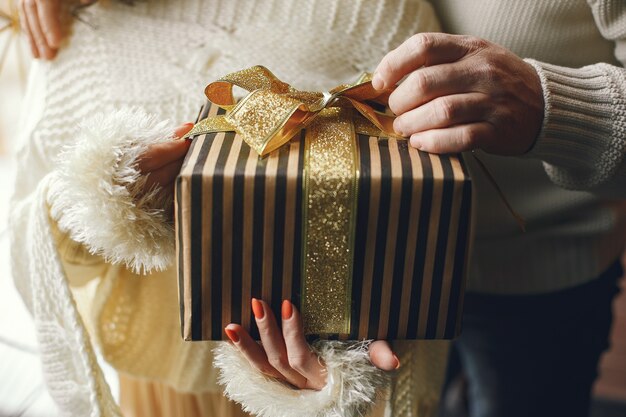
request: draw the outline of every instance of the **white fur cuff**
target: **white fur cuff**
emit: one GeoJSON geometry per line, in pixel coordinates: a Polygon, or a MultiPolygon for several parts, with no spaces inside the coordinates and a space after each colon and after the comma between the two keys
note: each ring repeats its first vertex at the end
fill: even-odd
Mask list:
{"type": "Polygon", "coordinates": [[[82,124],[74,145],[63,152],[48,194],[51,215],[58,223],[61,230],[69,233],[72,239],[83,244],[94,254],[101,255],[112,264],[122,264],[137,273],[163,270],[173,262],[175,253],[174,228],[164,209],[171,204],[171,197],[165,197],[156,188],[140,195],[147,177],[140,175],[136,167],[137,159],[150,145],[171,140],[174,130],[168,121],[161,121],[139,109],[133,108],[124,108],[108,114],[97,114],[82,124]]]}
{"type": "Polygon", "coordinates": [[[385,373],[372,365],[369,359],[368,348],[369,342],[353,342],[319,341],[312,347],[325,363],[328,373],[327,385],[320,391],[294,389],[257,371],[231,343],[220,343],[214,352],[215,356],[214,364],[220,371],[219,380],[228,398],[241,404],[245,411],[260,417],[348,417],[365,416],[373,405],[382,389],[388,385],[389,381],[385,373]]]}

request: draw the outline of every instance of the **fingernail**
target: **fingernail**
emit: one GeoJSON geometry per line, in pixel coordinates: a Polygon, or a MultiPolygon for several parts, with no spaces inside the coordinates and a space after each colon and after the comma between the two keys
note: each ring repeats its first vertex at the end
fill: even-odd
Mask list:
{"type": "Polygon", "coordinates": [[[375,73],[373,76],[372,81],[372,85],[375,89],[380,90],[384,88],[385,86],[384,80],[382,78],[379,73],[375,73]]]}
{"type": "Polygon", "coordinates": [[[263,305],[260,301],[255,298],[252,298],[252,308],[254,315],[256,319],[261,319],[265,316],[263,305]]]}
{"type": "Polygon", "coordinates": [[[400,361],[398,357],[394,354],[393,355],[394,360],[395,358],[396,364],[394,368],[394,369],[398,369],[400,366],[400,361]]]}
{"type": "Polygon", "coordinates": [[[414,135],[410,137],[410,145],[419,150],[421,150],[423,145],[419,138],[415,135],[414,135]]]}
{"type": "Polygon", "coordinates": [[[240,339],[236,331],[233,330],[228,328],[224,328],[225,332],[229,339],[234,343],[238,343],[240,339]]]}
{"type": "Polygon", "coordinates": [[[190,127],[194,126],[194,123],[190,122],[186,122],[188,123],[184,123],[183,126],[186,127],[190,127]]]}
{"type": "Polygon", "coordinates": [[[397,117],[394,121],[393,126],[394,132],[398,135],[404,137],[405,137],[405,134],[399,126],[400,122],[398,122],[398,118],[397,117]]]}
{"type": "Polygon", "coordinates": [[[283,320],[287,320],[291,318],[293,313],[293,309],[292,304],[289,300],[284,300],[282,304],[281,311],[282,318],[283,320]]]}

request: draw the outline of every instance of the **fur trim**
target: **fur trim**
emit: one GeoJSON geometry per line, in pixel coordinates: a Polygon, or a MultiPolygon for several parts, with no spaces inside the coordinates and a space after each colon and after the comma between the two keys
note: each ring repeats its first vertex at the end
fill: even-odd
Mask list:
{"type": "Polygon", "coordinates": [[[244,411],[260,417],[353,417],[366,415],[375,403],[378,395],[389,383],[388,375],[371,364],[368,351],[369,342],[355,342],[319,341],[312,347],[325,364],[328,372],[328,380],[326,386],[320,391],[294,389],[256,370],[231,343],[221,343],[214,351],[215,355],[214,364],[220,371],[218,382],[223,386],[227,397],[243,406],[244,411]]]}
{"type": "Polygon", "coordinates": [[[173,262],[175,253],[174,227],[165,209],[171,204],[171,196],[163,196],[158,186],[140,195],[148,176],[141,176],[136,166],[138,157],[144,153],[149,145],[172,140],[174,129],[168,121],[160,121],[138,108],[123,108],[108,114],[98,114],[81,124],[75,145],[67,148],[62,152],[55,178],[50,187],[48,198],[52,216],[58,223],[60,230],[69,233],[71,238],[87,247],[91,253],[103,256],[108,263],[123,264],[135,273],[147,273],[153,270],[163,270],[173,262]]]}

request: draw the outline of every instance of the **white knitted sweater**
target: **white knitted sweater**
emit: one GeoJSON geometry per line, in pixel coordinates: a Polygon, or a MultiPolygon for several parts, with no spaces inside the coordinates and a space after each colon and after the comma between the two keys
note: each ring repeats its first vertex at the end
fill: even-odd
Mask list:
{"type": "MultiPolygon", "coordinates": [[[[48,207],[71,207],[59,184],[55,158],[63,146],[75,142],[77,124],[92,115],[134,105],[173,124],[193,119],[203,101],[202,92],[206,82],[236,69],[257,64],[267,65],[280,77],[298,87],[322,90],[374,68],[382,55],[419,29],[429,30],[422,21],[424,9],[418,0],[357,1],[321,0],[300,3],[287,0],[253,1],[148,0],[131,7],[115,4],[107,8],[96,6],[85,17],[93,27],[77,23],[70,44],[52,64],[40,64],[31,78],[24,143],[19,155],[19,170],[11,217],[14,278],[35,318],[45,372],[52,395],[67,415],[85,416],[118,415],[95,359],[83,319],[106,359],[123,372],[163,380],[181,390],[208,390],[214,388],[214,376],[206,362],[211,358],[207,344],[183,344],[177,334],[174,272],[169,270],[141,279],[122,266],[114,266],[84,254],[69,254],[48,216],[48,207]],[[82,319],[77,313],[68,283],[78,286],[91,278],[99,279],[94,300],[82,319]]],[[[475,172],[477,227],[469,289],[492,292],[542,292],[572,286],[592,278],[618,256],[624,245],[625,208],[607,202],[606,197],[622,198],[626,195],[625,128],[626,72],[621,65],[626,59],[626,4],[620,0],[432,0],[446,31],[473,34],[505,45],[534,65],[542,80],[546,103],[545,125],[534,149],[523,158],[483,157],[515,208],[527,218],[528,232],[522,235],[480,173],[475,172]]],[[[396,415],[414,415],[414,404],[396,415]]],[[[89,248],[89,236],[82,235],[89,248]]]]}

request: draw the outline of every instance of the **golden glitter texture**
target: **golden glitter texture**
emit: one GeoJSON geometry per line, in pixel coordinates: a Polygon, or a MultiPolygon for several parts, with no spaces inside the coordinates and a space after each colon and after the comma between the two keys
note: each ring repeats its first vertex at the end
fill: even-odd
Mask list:
{"type": "Polygon", "coordinates": [[[356,219],[356,204],[358,177],[357,162],[357,148],[351,109],[331,108],[323,110],[307,130],[305,137],[305,166],[303,212],[303,256],[302,313],[306,317],[305,328],[307,334],[348,334],[350,326],[351,287],[354,250],[354,227],[356,219]]]}

